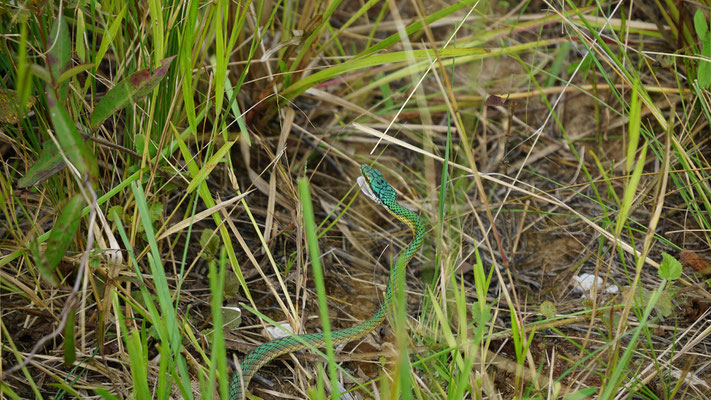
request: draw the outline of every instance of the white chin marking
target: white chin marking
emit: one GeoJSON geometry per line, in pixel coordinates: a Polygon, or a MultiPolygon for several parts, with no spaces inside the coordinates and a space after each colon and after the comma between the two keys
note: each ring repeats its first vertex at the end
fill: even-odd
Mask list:
{"type": "Polygon", "coordinates": [[[358,177],[357,178],[357,182],[361,189],[362,193],[372,200],[377,202],[377,199],[374,194],[371,190],[369,186],[366,182],[364,177],[360,176],[358,177]]]}

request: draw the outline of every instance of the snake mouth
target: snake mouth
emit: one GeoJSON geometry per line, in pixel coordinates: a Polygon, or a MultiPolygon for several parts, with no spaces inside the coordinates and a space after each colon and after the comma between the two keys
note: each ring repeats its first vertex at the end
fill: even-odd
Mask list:
{"type": "Polygon", "coordinates": [[[357,182],[363,194],[365,195],[373,201],[379,204],[380,200],[374,194],[366,180],[363,176],[358,176],[357,178],[357,182]]]}

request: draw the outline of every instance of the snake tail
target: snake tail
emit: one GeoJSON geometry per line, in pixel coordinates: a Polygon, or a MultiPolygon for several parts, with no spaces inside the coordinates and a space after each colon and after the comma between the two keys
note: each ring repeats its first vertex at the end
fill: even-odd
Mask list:
{"type": "MultiPolygon", "coordinates": [[[[420,248],[422,244],[424,233],[424,224],[417,214],[401,205],[397,200],[397,195],[395,191],[387,182],[379,171],[367,165],[361,165],[362,177],[358,181],[364,194],[372,200],[381,205],[397,219],[409,226],[413,234],[413,238],[409,245],[400,254],[391,270],[383,301],[378,308],[374,315],[365,322],[352,327],[332,332],[332,341],[333,345],[348,343],[361,337],[372,331],[382,323],[392,302],[393,288],[400,284],[400,280],[404,278],[404,269],[420,248]]],[[[246,389],[252,377],[262,366],[281,355],[313,347],[320,348],[325,346],[325,339],[323,333],[312,333],[285,337],[269,341],[257,347],[248,353],[241,362],[241,375],[239,369],[232,377],[230,384],[229,395],[229,400],[241,400],[245,398],[246,389]]]]}

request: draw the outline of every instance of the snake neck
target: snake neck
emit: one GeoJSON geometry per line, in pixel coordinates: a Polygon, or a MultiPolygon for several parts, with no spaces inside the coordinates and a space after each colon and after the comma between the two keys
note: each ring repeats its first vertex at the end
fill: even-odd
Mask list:
{"type": "Polygon", "coordinates": [[[400,284],[405,275],[404,269],[422,246],[424,234],[424,225],[418,214],[396,202],[394,205],[386,205],[386,209],[395,217],[410,227],[413,238],[408,247],[403,250],[398,257],[395,263],[391,268],[391,272],[385,293],[384,299],[375,315],[371,319],[378,317],[381,323],[384,318],[386,313],[392,302],[393,288],[397,288],[400,284]]]}

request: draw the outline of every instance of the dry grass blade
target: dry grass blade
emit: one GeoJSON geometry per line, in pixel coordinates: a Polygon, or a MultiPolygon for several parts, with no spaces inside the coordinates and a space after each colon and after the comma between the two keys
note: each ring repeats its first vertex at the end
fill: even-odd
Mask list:
{"type": "Polygon", "coordinates": [[[220,211],[225,208],[244,198],[254,191],[252,190],[246,192],[233,197],[232,198],[219,203],[212,207],[187,218],[173,225],[158,235],[157,240],[159,241],[172,235],[178,232],[184,231],[187,228],[192,225],[197,224],[204,219],[210,216],[214,213],[220,211]]]}

